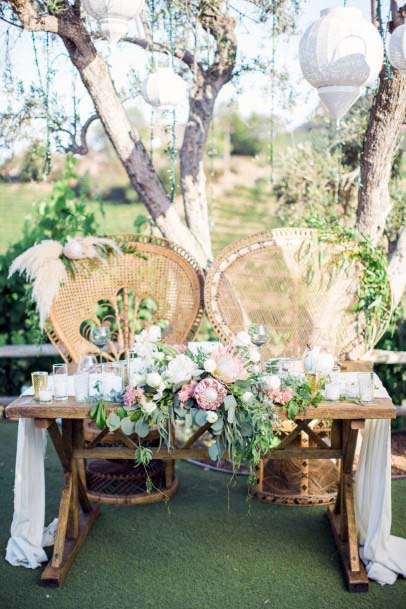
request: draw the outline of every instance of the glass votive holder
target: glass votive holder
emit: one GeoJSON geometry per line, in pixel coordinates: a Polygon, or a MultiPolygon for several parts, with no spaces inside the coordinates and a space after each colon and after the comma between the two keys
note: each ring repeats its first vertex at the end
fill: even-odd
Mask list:
{"type": "Polygon", "coordinates": [[[89,397],[89,372],[79,372],[73,375],[74,386],[75,398],[76,402],[87,402],[89,397]]]}
{"type": "Polygon", "coordinates": [[[48,372],[36,371],[31,374],[32,385],[34,393],[34,397],[35,401],[40,401],[40,396],[39,394],[42,389],[46,389],[48,385],[48,372]]]}
{"type": "Polygon", "coordinates": [[[305,374],[306,381],[310,388],[312,394],[315,394],[322,389],[323,389],[325,382],[325,377],[317,373],[309,373],[309,372],[305,374]]]}
{"type": "Polygon", "coordinates": [[[96,364],[89,370],[88,381],[88,393],[89,397],[96,397],[101,395],[102,373],[102,364],[96,364]]]}
{"type": "Polygon", "coordinates": [[[101,388],[101,392],[104,399],[109,399],[113,398],[115,393],[121,393],[123,389],[123,380],[122,367],[120,362],[108,362],[103,364],[102,373],[101,388]]]}
{"type": "Polygon", "coordinates": [[[345,388],[345,394],[346,398],[351,400],[355,400],[359,398],[359,383],[356,381],[351,381],[346,383],[345,388]]]}
{"type": "Polygon", "coordinates": [[[326,383],[325,388],[325,399],[329,401],[339,401],[340,397],[341,389],[341,384],[338,382],[329,382],[331,383],[326,383]]]}
{"type": "Polygon", "coordinates": [[[53,364],[53,385],[54,399],[60,401],[64,401],[68,399],[68,368],[67,364],[53,364]]]}
{"type": "Polygon", "coordinates": [[[360,372],[357,376],[358,380],[359,392],[359,398],[362,403],[371,403],[374,398],[374,378],[372,372],[360,372]]]}

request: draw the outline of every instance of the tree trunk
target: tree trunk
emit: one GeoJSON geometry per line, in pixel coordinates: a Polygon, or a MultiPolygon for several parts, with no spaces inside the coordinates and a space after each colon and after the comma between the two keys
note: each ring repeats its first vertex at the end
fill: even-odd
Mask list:
{"type": "Polygon", "coordinates": [[[357,219],[357,228],[370,236],[375,243],[379,241],[384,231],[386,219],[391,208],[389,193],[389,187],[393,158],[399,134],[406,115],[406,74],[402,74],[399,70],[393,69],[393,78],[387,78],[385,66],[380,73],[380,85],[372,106],[361,159],[361,185],[358,198],[357,219]]]}

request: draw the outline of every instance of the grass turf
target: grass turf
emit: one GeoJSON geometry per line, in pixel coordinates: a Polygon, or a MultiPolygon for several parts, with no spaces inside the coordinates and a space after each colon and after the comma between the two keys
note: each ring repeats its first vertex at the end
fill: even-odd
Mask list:
{"type": "MultiPolygon", "coordinates": [[[[305,609],[405,609],[406,581],[399,579],[393,587],[383,587],[371,582],[369,594],[349,594],[345,588],[334,543],[324,508],[287,508],[251,502],[251,513],[247,514],[246,479],[241,477],[230,490],[230,509],[227,508],[227,475],[207,471],[182,462],[177,468],[181,486],[171,502],[169,514],[164,504],[135,507],[102,506],[102,513],[80,551],[66,579],[65,587],[59,590],[41,588],[38,584],[40,571],[12,567],[2,560],[0,570],[0,608],[5,609],[33,609],[45,607],[56,609],[294,609],[301,607],[305,609]]],[[[17,426],[13,423],[0,424],[0,541],[3,549],[7,542],[12,514],[14,464],[17,426]]],[[[57,457],[50,446],[46,462],[47,494],[47,521],[56,514],[61,478],[57,457]]],[[[406,481],[393,482],[393,533],[405,536],[404,503],[406,492],[406,481]]]]}

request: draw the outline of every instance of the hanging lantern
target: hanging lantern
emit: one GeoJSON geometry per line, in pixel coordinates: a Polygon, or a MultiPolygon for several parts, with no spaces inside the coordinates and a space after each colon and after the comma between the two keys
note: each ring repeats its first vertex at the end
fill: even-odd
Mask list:
{"type": "Polygon", "coordinates": [[[128,29],[129,21],[136,18],[141,13],[144,6],[144,0],[83,0],[83,7],[90,16],[97,20],[100,30],[104,38],[113,43],[117,42],[128,33],[128,29]]]}
{"type": "Polygon", "coordinates": [[[169,106],[173,107],[181,105],[185,100],[187,95],[186,82],[170,67],[160,67],[149,74],[142,84],[141,93],[146,102],[153,106],[169,106]]]}
{"type": "Polygon", "coordinates": [[[393,67],[405,72],[406,72],[406,23],[395,28],[393,32],[390,37],[388,52],[390,62],[393,67]]]}
{"type": "Polygon", "coordinates": [[[332,117],[337,120],[341,118],[355,102],[361,93],[363,87],[374,82],[379,73],[383,59],[383,43],[378,31],[362,14],[358,8],[337,7],[321,11],[319,20],[313,23],[305,32],[300,42],[299,51],[299,60],[304,77],[318,92],[321,101],[332,117]]]}

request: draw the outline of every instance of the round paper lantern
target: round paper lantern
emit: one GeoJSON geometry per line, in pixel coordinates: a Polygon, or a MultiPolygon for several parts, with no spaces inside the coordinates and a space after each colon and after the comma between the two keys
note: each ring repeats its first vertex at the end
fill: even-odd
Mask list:
{"type": "Polygon", "coordinates": [[[182,104],[185,100],[187,95],[186,84],[184,80],[170,67],[161,67],[150,73],[142,84],[141,92],[146,102],[153,106],[170,106],[174,107],[182,104]]]}
{"type": "Polygon", "coordinates": [[[144,6],[144,0],[83,0],[83,6],[88,14],[97,20],[103,37],[113,43],[118,41],[128,33],[128,22],[136,17],[141,13],[144,6]]]}
{"type": "Polygon", "coordinates": [[[321,101],[332,117],[337,120],[345,114],[361,94],[362,88],[374,81],[379,73],[383,59],[383,43],[378,31],[362,14],[359,9],[350,7],[337,7],[321,11],[319,20],[310,25],[301,39],[299,49],[299,56],[301,68],[305,79],[317,89],[321,101]]]}
{"type": "Polygon", "coordinates": [[[402,71],[406,71],[406,23],[395,28],[393,32],[390,37],[388,52],[390,62],[393,67],[398,69],[402,71]]]}

